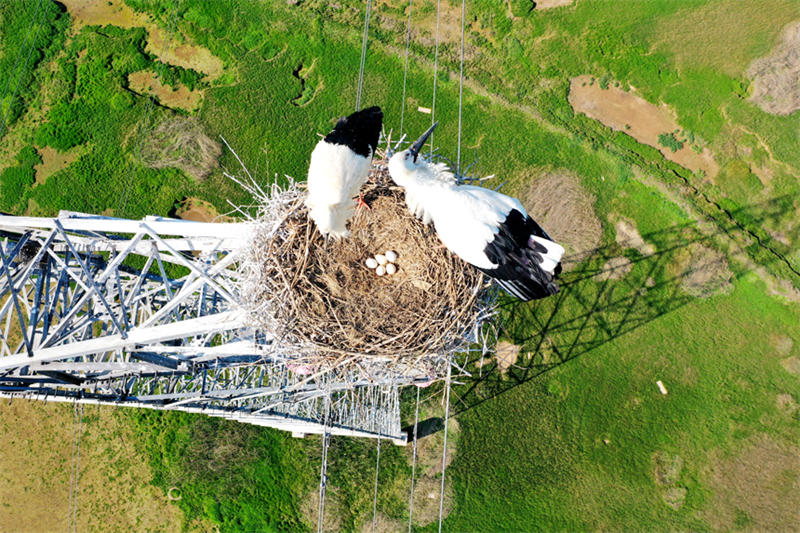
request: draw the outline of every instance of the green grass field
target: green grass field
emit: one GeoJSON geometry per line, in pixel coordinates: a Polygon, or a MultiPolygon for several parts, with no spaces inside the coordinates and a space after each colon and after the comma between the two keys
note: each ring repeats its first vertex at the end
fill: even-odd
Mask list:
{"type": "MultiPolygon", "coordinates": [[[[748,64],[774,47],[785,25],[800,18],[800,4],[786,0],[733,1],[729,0],[583,0],[563,8],[530,10],[530,1],[468,0],[461,162],[496,177],[507,193],[524,196],[537,178],[554,169],[574,174],[591,198],[604,231],[601,246],[563,277],[561,293],[547,300],[524,305],[504,300],[498,327],[501,338],[520,347],[520,359],[504,374],[491,362],[452,389],[452,408],[461,430],[446,481],[453,489],[453,508],[443,524],[446,531],[663,530],[790,530],[800,522],[800,376],[790,371],[799,354],[800,223],[797,213],[800,184],[800,112],[770,116],[749,101],[748,64]],[[567,99],[571,78],[585,74],[635,90],[647,101],[669,105],[687,138],[713,152],[720,174],[706,177],[666,160],[660,152],[573,110],[567,99]],[[617,221],[633,224],[645,244],[621,244],[617,221]],[[688,267],[705,257],[721,258],[705,278],[688,267]],[[620,267],[611,277],[604,275],[612,263],[620,267]]],[[[224,64],[224,73],[213,81],[197,70],[163,62],[148,49],[145,29],[90,25],[79,28],[59,3],[15,0],[0,8],[0,211],[50,216],[63,209],[124,215],[168,214],[186,197],[202,197],[223,213],[247,198],[221,172],[239,165],[226,150],[209,176],[200,181],[175,168],[148,168],[141,162],[141,145],[156,125],[190,114],[130,91],[127,75],[143,70],[159,72],[166,84],[202,90],[203,102],[194,115],[211,140],[223,136],[260,180],[304,176],[316,137],[355,106],[364,4],[358,0],[282,2],[182,0],[175,16],[178,39],[204,47],[224,64]],[[78,154],[39,184],[36,171],[48,149],[78,154]]],[[[134,413],[121,415],[149,456],[157,488],[180,487],[185,529],[209,522],[223,531],[301,531],[315,529],[313,497],[319,479],[319,439],[295,440],[279,432],[179,414],[134,413]]],[[[387,0],[374,3],[364,83],[364,103],[381,105],[394,138],[399,137],[407,1],[387,0]]],[[[341,530],[358,531],[371,525],[375,443],[334,438],[329,472],[336,503],[330,510],[341,530]]],[[[404,127],[414,137],[430,124],[431,117],[416,110],[433,104],[435,1],[415,2],[404,127]]],[[[456,157],[460,2],[442,0],[447,16],[439,52],[435,142],[443,156],[456,157]]],[[[410,468],[407,451],[384,445],[378,508],[396,528],[406,522],[410,468]]],[[[166,31],[176,5],[168,0],[124,0],[166,31]]],[[[425,390],[426,407],[440,402],[441,386],[425,390]]],[[[414,391],[407,391],[404,412],[412,418],[414,391]]],[[[416,530],[436,531],[435,523],[416,530]]]]}

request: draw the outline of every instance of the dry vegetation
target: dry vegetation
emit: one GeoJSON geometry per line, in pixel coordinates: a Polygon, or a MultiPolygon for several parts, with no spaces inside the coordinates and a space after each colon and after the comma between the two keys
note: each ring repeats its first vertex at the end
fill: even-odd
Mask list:
{"type": "MultiPolygon", "coordinates": [[[[0,531],[31,532],[66,530],[69,502],[73,428],[73,411],[71,405],[57,405],[15,400],[10,405],[4,399],[0,415],[0,436],[4,449],[0,459],[0,531]]],[[[112,411],[106,408],[86,407],[84,413],[84,433],[81,443],[80,476],[79,480],[77,530],[113,532],[146,531],[158,532],[181,531],[182,517],[180,510],[169,502],[164,494],[150,484],[152,475],[143,451],[138,447],[131,429],[120,423],[112,411]]],[[[190,529],[208,529],[196,524],[190,529]]]]}
{"type": "Polygon", "coordinates": [[[566,171],[558,170],[545,172],[538,176],[529,176],[524,180],[531,183],[528,190],[521,198],[522,203],[533,218],[538,221],[548,234],[565,247],[567,254],[564,260],[564,266],[568,269],[592,254],[601,242],[603,231],[601,223],[594,211],[595,198],[582,187],[577,176],[566,171]]]}
{"type": "Polygon", "coordinates": [[[747,74],[753,81],[753,90],[750,100],[766,112],[779,115],[786,115],[800,109],[800,21],[790,26],[785,30],[782,41],[770,54],[754,61],[747,70],[747,74]]]}
{"type": "Polygon", "coordinates": [[[351,361],[355,364],[370,361],[400,365],[426,375],[438,375],[442,355],[464,348],[481,312],[479,290],[486,285],[479,272],[442,248],[432,228],[421,223],[408,212],[401,189],[392,185],[383,162],[376,162],[368,182],[361,191],[371,209],[358,209],[349,224],[350,235],[347,239],[326,241],[308,218],[303,195],[291,190],[274,203],[273,212],[265,213],[257,226],[245,266],[245,285],[242,289],[253,323],[279,337],[293,354],[308,362],[325,366],[351,361]],[[398,254],[396,275],[379,277],[364,264],[366,258],[392,249],[398,254]]]}
{"type": "Polygon", "coordinates": [[[726,256],[715,249],[696,242],[676,252],[673,262],[670,268],[671,274],[680,278],[680,286],[689,294],[696,297],[707,297],[730,287],[732,283],[733,275],[729,268],[726,256]]]}
{"type": "Polygon", "coordinates": [[[153,168],[161,168],[172,167],[181,169],[189,175],[197,179],[204,179],[217,165],[221,150],[220,145],[208,137],[197,120],[189,117],[175,117],[164,120],[142,135],[138,156],[143,165],[153,168]]]}
{"type": "Polygon", "coordinates": [[[800,491],[800,447],[780,443],[763,434],[750,439],[742,451],[719,462],[710,473],[710,480],[714,490],[714,504],[708,512],[712,527],[717,530],[730,530],[744,527],[754,531],[797,531],[800,524],[800,508],[797,504],[796,494],[800,491]]]}

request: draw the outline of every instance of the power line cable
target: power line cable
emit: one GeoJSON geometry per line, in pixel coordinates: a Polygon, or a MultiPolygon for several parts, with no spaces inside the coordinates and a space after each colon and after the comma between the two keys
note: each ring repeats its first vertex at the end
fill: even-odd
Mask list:
{"type": "MultiPolygon", "coordinates": [[[[438,63],[439,41],[440,13],[440,4],[441,0],[437,0],[436,21],[435,46],[434,73],[433,89],[431,121],[431,127],[435,122],[436,98],[436,94],[438,74],[438,63]]],[[[429,146],[430,148],[430,155],[433,156],[433,149],[434,145],[433,140],[433,133],[431,133],[429,146]]]]}
{"type": "Polygon", "coordinates": [[[442,460],[442,473],[439,508],[439,517],[438,532],[441,533],[442,529],[444,502],[444,495],[446,472],[447,444],[448,432],[449,410],[450,404],[449,400],[451,384],[451,377],[452,367],[448,362],[448,371],[446,380],[445,399],[445,409],[444,442],[442,460]]]}
{"type": "Polygon", "coordinates": [[[411,485],[409,509],[409,517],[408,532],[411,533],[412,526],[414,495],[415,475],[415,470],[417,459],[417,435],[419,412],[420,388],[417,387],[415,414],[415,419],[413,433],[413,444],[412,467],[411,485]]]}
{"type": "Polygon", "coordinates": [[[404,115],[406,100],[407,74],[408,74],[409,58],[410,36],[411,28],[412,0],[409,0],[408,10],[407,31],[406,39],[405,62],[404,68],[403,89],[401,104],[400,133],[402,136],[404,124],[404,115]]]}
{"type": "Polygon", "coordinates": [[[466,0],[462,0],[462,6],[461,23],[462,21],[461,36],[460,63],[459,96],[458,129],[457,155],[456,170],[456,175],[460,177],[460,159],[461,151],[462,129],[462,118],[463,96],[463,83],[464,61],[465,29],[465,8],[466,0]]]}
{"type": "Polygon", "coordinates": [[[356,111],[360,110],[361,104],[362,93],[366,56],[368,41],[368,33],[372,1],[373,0],[367,0],[365,12],[365,19],[364,32],[362,42],[362,48],[357,92],[356,103],[356,111]]]}

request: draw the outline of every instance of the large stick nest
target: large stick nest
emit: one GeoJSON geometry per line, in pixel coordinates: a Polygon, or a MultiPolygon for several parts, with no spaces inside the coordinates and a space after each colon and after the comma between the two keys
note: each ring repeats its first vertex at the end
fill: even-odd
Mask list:
{"type": "Polygon", "coordinates": [[[424,225],[408,212],[402,189],[393,185],[384,161],[375,161],[368,180],[360,191],[370,208],[357,208],[348,225],[350,237],[340,240],[324,238],[310,219],[304,203],[306,192],[295,186],[270,194],[260,213],[244,265],[242,294],[252,325],[272,335],[290,359],[324,368],[352,364],[364,369],[372,363],[388,363],[399,373],[441,377],[447,356],[466,349],[479,338],[480,323],[490,312],[485,290],[487,286],[481,273],[442,247],[432,227],[424,225]],[[397,252],[397,274],[380,277],[365,265],[365,259],[388,250],[397,252]]]}

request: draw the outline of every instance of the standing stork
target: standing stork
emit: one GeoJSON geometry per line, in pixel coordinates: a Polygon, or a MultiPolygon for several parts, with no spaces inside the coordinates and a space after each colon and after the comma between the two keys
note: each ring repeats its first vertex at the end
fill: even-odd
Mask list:
{"type": "Polygon", "coordinates": [[[498,282],[508,293],[524,301],[542,298],[559,292],[555,279],[561,271],[560,262],[565,249],[558,244],[528,215],[520,202],[516,199],[492,190],[468,185],[459,185],[446,165],[427,162],[418,158],[419,152],[438,123],[432,126],[408,149],[395,154],[389,161],[389,172],[394,182],[405,189],[408,209],[426,224],[433,223],[437,233],[445,247],[498,282]]]}
{"type": "Polygon", "coordinates": [[[358,195],[360,188],[366,180],[371,166],[371,161],[377,146],[382,126],[383,113],[379,107],[373,106],[339,119],[332,131],[317,144],[311,155],[307,181],[309,194],[304,204],[309,208],[309,215],[324,236],[330,235],[336,238],[343,238],[349,235],[346,225],[354,210],[353,197],[358,195]]]}

